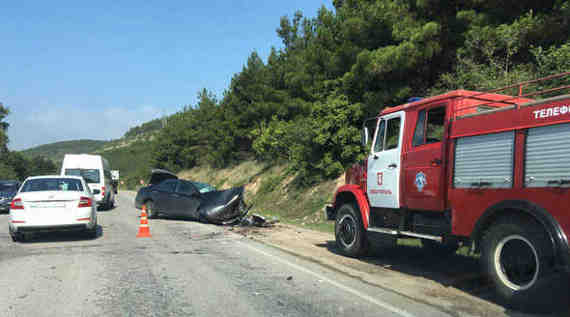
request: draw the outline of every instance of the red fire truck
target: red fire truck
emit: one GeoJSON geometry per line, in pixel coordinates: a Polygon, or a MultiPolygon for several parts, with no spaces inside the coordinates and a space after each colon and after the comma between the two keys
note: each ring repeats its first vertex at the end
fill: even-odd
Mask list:
{"type": "MultiPolygon", "coordinates": [[[[336,246],[347,256],[364,255],[371,240],[401,237],[421,239],[423,245],[434,252],[455,252],[460,244],[471,245],[473,252],[481,253],[481,261],[505,304],[518,306],[533,298],[545,277],[557,273],[566,274],[570,265],[570,253],[567,237],[570,232],[570,114],[570,95],[566,94],[570,85],[524,94],[522,88],[535,84],[542,85],[546,80],[569,81],[570,72],[486,92],[458,90],[385,109],[374,120],[374,130],[367,159],[346,171],[345,184],[337,189],[333,203],[325,208],[327,219],[335,221],[336,246]],[[516,97],[503,93],[513,89],[519,91],[516,97]]],[[[363,131],[363,144],[368,144],[369,135],[366,122],[363,131]]]]}

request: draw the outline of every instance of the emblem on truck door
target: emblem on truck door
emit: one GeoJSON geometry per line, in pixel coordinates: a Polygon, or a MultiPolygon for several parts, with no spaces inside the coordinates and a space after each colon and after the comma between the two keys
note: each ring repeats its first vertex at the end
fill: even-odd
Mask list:
{"type": "Polygon", "coordinates": [[[377,183],[379,186],[383,185],[383,174],[382,172],[378,172],[377,175],[377,183]]]}
{"type": "Polygon", "coordinates": [[[416,175],[414,184],[415,184],[418,189],[419,192],[423,192],[422,191],[426,184],[427,186],[427,179],[424,173],[420,171],[416,175]]]}

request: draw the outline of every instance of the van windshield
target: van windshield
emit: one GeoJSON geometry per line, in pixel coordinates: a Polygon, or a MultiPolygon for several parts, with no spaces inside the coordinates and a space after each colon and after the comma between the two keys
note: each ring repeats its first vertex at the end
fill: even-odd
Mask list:
{"type": "Polygon", "coordinates": [[[74,176],[82,176],[88,184],[89,183],[99,183],[100,181],[100,174],[98,169],[65,169],[65,175],[74,176]]]}

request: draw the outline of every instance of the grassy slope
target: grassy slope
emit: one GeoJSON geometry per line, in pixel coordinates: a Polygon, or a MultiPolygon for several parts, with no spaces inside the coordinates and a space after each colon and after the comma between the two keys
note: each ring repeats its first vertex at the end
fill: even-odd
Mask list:
{"type": "Polygon", "coordinates": [[[107,146],[95,153],[99,154],[108,159],[112,169],[120,170],[120,179],[126,184],[121,188],[135,188],[137,185],[140,178],[147,180],[150,174],[151,167],[150,163],[151,159],[151,152],[148,146],[148,141],[143,139],[138,140],[122,141],[123,142],[115,141],[114,140],[115,146],[107,146]]]}
{"type": "Polygon", "coordinates": [[[62,162],[64,155],[68,153],[73,154],[92,153],[100,149],[106,145],[109,141],[91,140],[83,139],[85,140],[77,140],[57,142],[38,146],[20,152],[26,157],[31,158],[37,156],[42,156],[56,162],[62,162]]]}
{"type": "Polygon", "coordinates": [[[310,188],[301,188],[295,185],[294,180],[295,176],[287,172],[286,166],[266,166],[253,161],[245,161],[238,165],[224,169],[217,170],[205,167],[197,167],[177,174],[182,178],[206,182],[212,184],[220,189],[242,185],[246,186],[245,200],[249,204],[254,204],[251,212],[261,214],[269,218],[276,217],[283,222],[319,230],[332,232],[333,223],[324,220],[323,208],[326,203],[331,201],[335,190],[342,178],[321,183],[310,188]]]}
{"type": "Polygon", "coordinates": [[[152,133],[142,134],[127,138],[122,138],[110,141],[84,140],[65,141],[42,145],[22,151],[23,155],[30,158],[40,155],[54,161],[59,167],[65,154],[98,154],[108,159],[112,169],[116,169],[120,171],[121,179],[125,184],[120,187],[125,188],[135,188],[141,178],[146,180],[150,174],[151,166],[150,167],[151,155],[149,147],[149,142],[153,137],[152,133]]]}

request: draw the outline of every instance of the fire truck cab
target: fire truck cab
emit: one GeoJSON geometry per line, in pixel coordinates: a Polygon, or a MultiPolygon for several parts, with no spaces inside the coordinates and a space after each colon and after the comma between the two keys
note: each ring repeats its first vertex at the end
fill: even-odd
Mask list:
{"type": "MultiPolygon", "coordinates": [[[[549,98],[535,100],[528,98],[538,93],[522,94],[522,87],[536,81],[506,87],[521,87],[518,97],[496,93],[459,90],[385,109],[374,120],[375,128],[370,137],[368,128],[363,128],[363,143],[371,147],[367,159],[347,170],[345,184],[337,189],[333,203],[325,208],[327,218],[335,221],[335,235],[338,248],[349,257],[362,255],[371,241],[402,237],[420,238],[424,246],[437,253],[454,253],[461,244],[471,246],[473,252],[480,252],[482,265],[493,281],[500,296],[506,304],[517,306],[525,303],[537,290],[540,280],[557,272],[568,272],[570,257],[567,237],[570,232],[570,137],[570,95],[551,96],[553,91],[559,91],[570,86],[548,90],[549,98]]],[[[569,77],[568,72],[555,78],[569,77]]]]}

